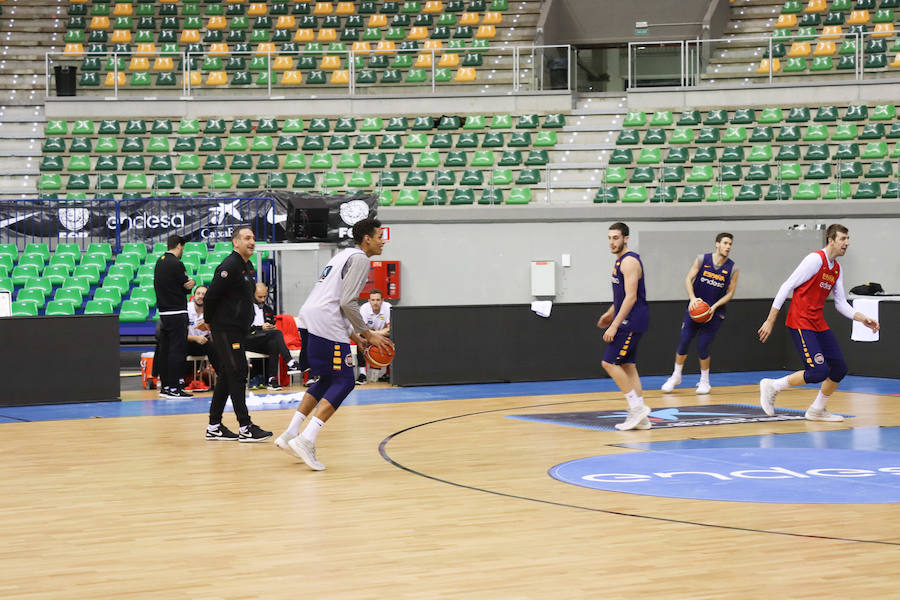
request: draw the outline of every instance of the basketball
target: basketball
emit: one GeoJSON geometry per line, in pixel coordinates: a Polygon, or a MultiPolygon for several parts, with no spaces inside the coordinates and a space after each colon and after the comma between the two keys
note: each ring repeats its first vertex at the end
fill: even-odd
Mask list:
{"type": "Polygon", "coordinates": [[[712,318],[712,314],[706,314],[709,310],[710,306],[704,301],[700,300],[694,308],[689,309],[689,313],[693,321],[699,323],[706,323],[712,318]]]}
{"type": "Polygon", "coordinates": [[[392,361],[395,355],[395,350],[392,346],[385,350],[374,346],[369,346],[365,351],[366,361],[372,366],[379,368],[387,367],[392,361]]]}

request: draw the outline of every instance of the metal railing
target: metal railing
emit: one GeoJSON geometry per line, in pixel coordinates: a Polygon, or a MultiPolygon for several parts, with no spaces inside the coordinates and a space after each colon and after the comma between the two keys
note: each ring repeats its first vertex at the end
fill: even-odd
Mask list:
{"type": "MultiPolygon", "coordinates": [[[[788,56],[773,57],[775,46],[806,40],[812,44],[823,42],[835,42],[839,44],[848,40],[856,42],[853,54],[839,54],[839,48],[832,53],[819,55],[832,57],[853,56],[854,70],[842,70],[834,69],[824,72],[805,70],[786,74],[805,77],[811,82],[827,80],[839,73],[851,73],[854,80],[864,80],[876,72],[884,72],[881,67],[867,69],[865,65],[865,44],[871,40],[884,38],[884,32],[872,31],[834,34],[818,32],[816,36],[798,41],[797,36],[783,42],[771,36],[705,39],[628,42],[628,69],[627,84],[629,89],[638,87],[641,59],[641,50],[658,47],[677,48],[678,56],[677,76],[681,87],[690,87],[714,85],[715,73],[711,66],[717,60],[711,57],[715,50],[727,49],[733,44],[740,44],[743,49],[745,42],[759,42],[759,48],[765,49],[760,56],[755,56],[746,63],[750,69],[741,77],[749,83],[773,83],[777,71],[774,67],[774,57],[782,60],[781,72],[784,73],[784,63],[788,56]],[[763,72],[759,72],[758,68],[766,58],[769,64],[763,72]]],[[[816,58],[815,52],[813,47],[805,58],[816,58]]]]}
{"type": "MultiPolygon", "coordinates": [[[[87,57],[112,60],[112,70],[99,69],[98,73],[112,73],[112,98],[118,98],[120,73],[150,73],[173,72],[181,76],[181,96],[190,99],[197,88],[214,89],[265,90],[264,97],[272,97],[274,87],[281,93],[287,89],[322,90],[337,94],[344,92],[350,96],[377,94],[389,85],[391,95],[406,87],[411,94],[422,94],[423,88],[430,85],[432,95],[449,91],[460,81],[436,81],[439,69],[467,68],[464,59],[446,59],[444,67],[440,64],[445,56],[479,56],[481,64],[472,66],[480,91],[515,93],[556,89],[571,91],[572,49],[570,45],[490,46],[478,49],[426,48],[411,50],[318,50],[212,51],[207,44],[201,52],[183,50],[178,53],[148,52],[83,52],[79,54],[60,52],[45,52],[45,93],[51,95],[51,75],[57,63],[70,65],[87,57]],[[207,58],[267,57],[265,69],[243,70],[255,74],[266,73],[265,84],[231,84],[196,85],[193,74],[214,71],[193,65],[207,58]],[[427,70],[429,76],[425,81],[357,82],[357,73],[364,70],[382,74],[389,69],[405,70],[410,68],[427,70]],[[346,82],[321,82],[309,83],[308,78],[302,82],[274,83],[274,76],[282,72],[302,72],[320,71],[326,73],[344,72],[347,76],[346,82]],[[181,69],[155,70],[148,66],[139,70],[119,69],[119,61],[126,57],[158,58],[168,57],[181,62],[181,69]],[[412,65],[366,69],[361,66],[373,56],[401,56],[418,57],[412,65]],[[291,64],[301,57],[318,58],[315,68],[283,69],[272,68],[276,57],[291,57],[291,64]],[[329,66],[321,70],[321,59],[327,56],[341,57],[337,67],[329,66]],[[502,80],[494,77],[501,71],[511,72],[511,80],[502,80]]],[[[82,89],[105,88],[105,82],[88,88],[75,84],[82,89]]],[[[229,72],[224,68],[214,70],[229,72]]]]}

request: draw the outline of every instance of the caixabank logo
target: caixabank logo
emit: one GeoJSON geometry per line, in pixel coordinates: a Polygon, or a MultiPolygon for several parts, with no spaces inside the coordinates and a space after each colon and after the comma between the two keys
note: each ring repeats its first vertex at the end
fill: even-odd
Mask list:
{"type": "Polygon", "coordinates": [[[598,490],[673,498],[766,503],[845,504],[900,503],[900,452],[815,448],[695,448],[668,450],[664,452],[642,451],[573,460],[550,468],[549,474],[559,481],[598,490]]]}

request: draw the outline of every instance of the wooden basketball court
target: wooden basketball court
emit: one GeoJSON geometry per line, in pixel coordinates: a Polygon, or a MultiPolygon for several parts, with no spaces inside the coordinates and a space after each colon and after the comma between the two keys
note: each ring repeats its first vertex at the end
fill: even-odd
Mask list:
{"type": "MultiPolygon", "coordinates": [[[[643,451],[621,444],[900,426],[900,411],[896,396],[838,391],[828,408],[856,416],[843,423],[773,422],[623,432],[587,430],[508,417],[557,411],[620,410],[624,402],[616,392],[381,403],[343,406],[318,437],[319,457],[328,469],[317,473],[268,444],[204,442],[205,414],[156,415],[151,401],[138,402],[148,416],[8,423],[0,424],[4,490],[0,507],[2,598],[435,598],[898,598],[896,567],[900,558],[899,504],[791,504],[693,500],[601,491],[564,483],[548,476],[548,468],[577,458],[643,451]]],[[[713,395],[697,397],[689,387],[668,395],[649,389],[645,398],[653,408],[703,404],[756,404],[757,386],[715,387],[713,395]]],[[[292,408],[253,411],[254,421],[277,434],[288,424],[292,408]]],[[[800,389],[779,394],[779,406],[805,409],[811,392],[800,389]]]]}

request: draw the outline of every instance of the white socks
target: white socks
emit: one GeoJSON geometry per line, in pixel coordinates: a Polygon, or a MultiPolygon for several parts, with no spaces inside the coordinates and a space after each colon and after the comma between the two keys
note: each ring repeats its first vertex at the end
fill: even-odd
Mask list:
{"type": "Polygon", "coordinates": [[[304,439],[314,443],[318,434],[324,423],[322,420],[317,417],[312,417],[307,426],[301,434],[304,439]]]}
{"type": "Polygon", "coordinates": [[[306,416],[298,411],[294,411],[291,422],[287,430],[288,433],[293,436],[297,436],[299,433],[299,429],[302,424],[305,420],[306,416]]]}
{"type": "Polygon", "coordinates": [[[831,396],[824,396],[820,390],[816,398],[811,406],[811,408],[818,410],[824,410],[830,397],[831,396]]]}
{"type": "Polygon", "coordinates": [[[642,396],[638,396],[635,390],[632,390],[625,394],[625,396],[630,410],[639,407],[644,404],[643,398],[642,396]]]}
{"type": "Polygon", "coordinates": [[[674,368],[672,375],[673,377],[677,378],[681,378],[684,365],[682,364],[675,363],[674,368]]]}
{"type": "Polygon", "coordinates": [[[790,384],[788,382],[788,376],[784,376],[784,377],[773,380],[773,386],[776,392],[780,392],[790,387],[790,384]]]}
{"type": "Polygon", "coordinates": [[[708,368],[705,370],[701,369],[700,382],[703,383],[709,383],[709,376],[710,372],[708,368]]]}

